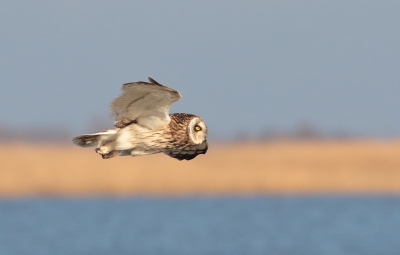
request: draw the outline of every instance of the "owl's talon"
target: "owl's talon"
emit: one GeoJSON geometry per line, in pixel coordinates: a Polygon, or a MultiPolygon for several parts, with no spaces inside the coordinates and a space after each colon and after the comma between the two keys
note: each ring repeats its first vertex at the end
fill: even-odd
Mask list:
{"type": "Polygon", "coordinates": [[[103,147],[97,148],[96,147],[95,152],[102,155],[108,154],[109,152],[105,146],[101,146],[103,147]]]}

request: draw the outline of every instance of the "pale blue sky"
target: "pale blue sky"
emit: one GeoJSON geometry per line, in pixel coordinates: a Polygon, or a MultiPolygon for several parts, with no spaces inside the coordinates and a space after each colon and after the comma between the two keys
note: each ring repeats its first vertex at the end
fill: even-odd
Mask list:
{"type": "Polygon", "coordinates": [[[306,121],[313,124],[325,133],[343,131],[362,136],[387,137],[400,137],[400,1],[194,1],[80,1],[3,1],[0,6],[0,127],[54,127],[65,126],[75,133],[91,132],[95,122],[108,121],[110,127],[113,121],[108,118],[108,104],[120,91],[121,83],[147,79],[149,75],[156,80],[181,92],[183,98],[172,107],[171,112],[187,112],[199,115],[205,120],[213,137],[232,137],[239,132],[258,133],[266,129],[289,130],[306,121]]]}

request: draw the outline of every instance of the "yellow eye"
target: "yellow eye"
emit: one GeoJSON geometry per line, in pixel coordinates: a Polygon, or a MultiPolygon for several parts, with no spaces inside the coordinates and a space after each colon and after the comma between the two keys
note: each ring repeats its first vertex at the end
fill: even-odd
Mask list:
{"type": "Polygon", "coordinates": [[[201,129],[201,127],[197,125],[196,124],[195,129],[196,131],[200,131],[201,129]]]}

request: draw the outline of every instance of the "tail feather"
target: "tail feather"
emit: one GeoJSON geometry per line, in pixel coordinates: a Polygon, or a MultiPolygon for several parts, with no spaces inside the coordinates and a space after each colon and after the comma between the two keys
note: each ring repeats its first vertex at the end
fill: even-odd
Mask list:
{"type": "Polygon", "coordinates": [[[86,147],[95,146],[98,144],[99,136],[97,135],[81,135],[73,138],[73,142],[74,144],[82,147],[86,147]]]}
{"type": "Polygon", "coordinates": [[[97,133],[80,135],[76,137],[73,138],[73,143],[76,145],[83,147],[88,147],[95,146],[100,147],[100,146],[108,141],[113,140],[115,135],[117,134],[117,130],[105,130],[97,133]]]}

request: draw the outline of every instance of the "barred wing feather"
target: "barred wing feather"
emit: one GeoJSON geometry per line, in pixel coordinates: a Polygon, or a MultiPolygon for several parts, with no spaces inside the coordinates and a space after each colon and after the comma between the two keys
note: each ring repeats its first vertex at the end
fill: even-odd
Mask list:
{"type": "Polygon", "coordinates": [[[172,89],[162,85],[150,78],[149,79],[150,83],[146,82],[139,82],[127,83],[123,85],[121,94],[110,103],[110,113],[115,119],[116,124],[127,119],[136,122],[136,123],[149,129],[157,129],[170,123],[169,110],[170,106],[181,98],[180,93],[172,89]]]}

